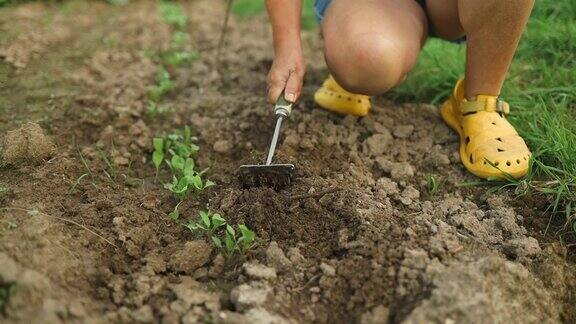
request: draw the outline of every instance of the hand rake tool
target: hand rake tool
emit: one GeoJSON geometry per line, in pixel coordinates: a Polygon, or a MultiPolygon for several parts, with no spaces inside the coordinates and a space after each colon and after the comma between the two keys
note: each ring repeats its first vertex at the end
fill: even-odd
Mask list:
{"type": "Polygon", "coordinates": [[[295,166],[292,164],[272,164],[272,160],[275,152],[281,129],[283,119],[288,118],[291,113],[293,104],[288,102],[284,98],[284,93],[282,93],[276,103],[274,111],[275,119],[275,128],[265,165],[242,165],[239,170],[241,184],[244,188],[257,187],[272,187],[278,190],[290,185],[295,171],[295,166]]]}

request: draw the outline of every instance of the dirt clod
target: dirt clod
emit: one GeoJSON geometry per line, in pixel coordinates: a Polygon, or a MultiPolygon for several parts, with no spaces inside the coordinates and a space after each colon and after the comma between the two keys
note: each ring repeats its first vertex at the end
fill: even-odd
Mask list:
{"type": "Polygon", "coordinates": [[[272,288],[266,284],[261,282],[252,282],[249,284],[243,284],[234,288],[230,293],[230,297],[232,302],[235,306],[237,310],[242,311],[251,308],[263,305],[267,300],[269,295],[272,291],[272,288]]]}
{"type": "Polygon", "coordinates": [[[169,264],[174,271],[185,272],[189,274],[193,273],[193,271],[207,263],[212,251],[212,247],[203,240],[198,240],[187,242],[178,250],[173,255],[169,264]]]}
{"type": "Polygon", "coordinates": [[[292,261],[286,257],[283,251],[275,241],[272,241],[266,251],[266,256],[268,265],[275,268],[281,272],[289,270],[292,266],[292,261]]]}
{"type": "Polygon", "coordinates": [[[246,275],[251,278],[257,280],[271,280],[277,277],[276,269],[274,268],[268,267],[264,265],[256,263],[243,263],[243,269],[246,275]]]}
{"type": "Polygon", "coordinates": [[[37,123],[26,123],[16,130],[8,131],[4,139],[2,160],[9,165],[32,164],[37,164],[54,156],[56,152],[56,147],[52,141],[48,138],[42,128],[37,123]]]}

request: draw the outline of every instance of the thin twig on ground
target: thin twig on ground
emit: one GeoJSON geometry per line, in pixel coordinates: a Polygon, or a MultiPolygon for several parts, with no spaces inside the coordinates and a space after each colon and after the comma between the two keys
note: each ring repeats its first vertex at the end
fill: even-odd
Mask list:
{"type": "Polygon", "coordinates": [[[106,242],[107,243],[116,248],[118,248],[115,244],[101,235],[85,226],[75,221],[68,219],[56,216],[49,215],[45,213],[35,210],[30,210],[22,208],[14,207],[3,207],[5,208],[0,208],[0,210],[11,210],[15,211],[24,212],[28,214],[33,211],[40,215],[47,217],[52,218],[75,225],[85,230],[106,242]]]}

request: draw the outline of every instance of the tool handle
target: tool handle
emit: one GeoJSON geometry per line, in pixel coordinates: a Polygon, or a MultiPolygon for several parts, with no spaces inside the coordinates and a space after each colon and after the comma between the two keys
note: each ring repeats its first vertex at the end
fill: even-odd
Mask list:
{"type": "Polygon", "coordinates": [[[277,115],[281,115],[285,117],[289,117],[292,111],[293,103],[291,103],[285,100],[285,93],[283,90],[282,92],[277,100],[275,104],[275,114],[277,115]]]}

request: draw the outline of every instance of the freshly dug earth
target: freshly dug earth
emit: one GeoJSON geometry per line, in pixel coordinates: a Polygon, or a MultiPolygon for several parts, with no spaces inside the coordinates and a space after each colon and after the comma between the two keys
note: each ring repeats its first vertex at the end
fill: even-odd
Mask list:
{"type": "Polygon", "coordinates": [[[171,28],[159,18],[155,2],[140,1],[121,8],[98,3],[71,2],[64,5],[28,4],[2,10],[0,27],[7,36],[0,39],[4,85],[0,88],[4,167],[0,173],[0,321],[11,322],[271,323],[330,322],[341,323],[576,322],[576,269],[557,239],[543,234],[548,219],[534,197],[515,198],[511,193],[486,194],[484,189],[458,186],[474,179],[463,170],[457,156],[457,137],[441,122],[436,107],[428,105],[398,105],[377,97],[371,115],[365,118],[341,117],[316,108],[310,97],[326,75],[318,32],[308,32],[303,35],[309,62],[304,98],[286,125],[277,161],[296,164],[298,173],[293,186],[278,192],[268,188],[242,189],[237,179],[237,166],[263,160],[272,128],[272,113],[264,101],[265,77],[272,58],[269,27],[264,17],[232,22],[220,66],[216,66],[216,48],[225,5],[216,0],[186,2],[191,45],[203,55],[189,66],[169,69],[176,87],[161,104],[172,107],[171,112],[153,118],[147,114],[147,88],[152,85],[161,63],[150,54],[169,48],[171,28]],[[196,218],[199,210],[207,208],[221,213],[232,224],[245,224],[257,232],[258,245],[245,255],[228,258],[167,216],[177,203],[161,185],[170,179],[167,171],[162,171],[157,182],[150,160],[152,138],[190,125],[201,146],[196,161],[218,185],[201,195],[188,197],[179,209],[183,219],[196,218]],[[430,193],[426,178],[432,174],[441,184],[437,194],[430,193]],[[39,40],[36,46],[21,45],[39,40]]]}

